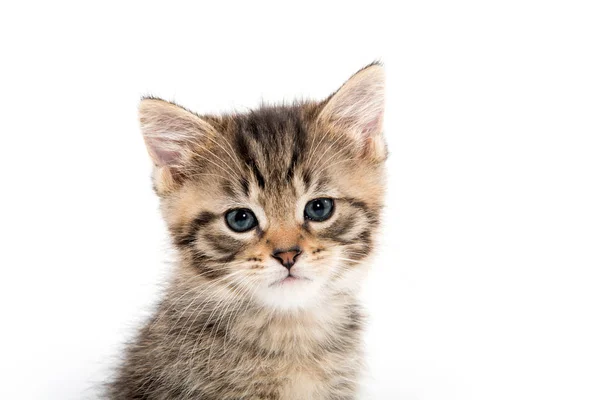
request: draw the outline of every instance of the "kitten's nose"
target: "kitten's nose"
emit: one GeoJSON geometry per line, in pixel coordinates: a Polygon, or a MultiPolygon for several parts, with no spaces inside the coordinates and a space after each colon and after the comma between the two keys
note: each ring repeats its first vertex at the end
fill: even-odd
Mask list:
{"type": "Polygon", "coordinates": [[[298,256],[302,253],[301,249],[297,246],[290,248],[285,250],[277,249],[272,253],[272,257],[276,258],[281,264],[289,270],[294,264],[298,256]]]}

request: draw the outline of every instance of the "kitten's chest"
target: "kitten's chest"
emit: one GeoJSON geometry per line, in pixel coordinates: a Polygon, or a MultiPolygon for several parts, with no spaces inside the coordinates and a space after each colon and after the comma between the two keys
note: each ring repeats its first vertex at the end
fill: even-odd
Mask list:
{"type": "Polygon", "coordinates": [[[334,398],[347,399],[354,398],[355,386],[359,377],[361,361],[357,352],[350,352],[346,354],[331,354],[318,360],[313,359],[298,363],[290,363],[285,369],[280,372],[285,378],[281,387],[281,399],[300,400],[322,400],[334,398]]]}
{"type": "Polygon", "coordinates": [[[329,351],[321,347],[315,352],[299,354],[291,352],[287,352],[279,357],[262,359],[255,367],[261,366],[254,369],[256,376],[251,380],[255,386],[258,382],[262,387],[258,392],[270,394],[263,398],[269,398],[285,400],[322,400],[334,398],[346,399],[352,398],[354,387],[347,382],[355,382],[360,370],[360,353],[356,348],[347,347],[343,351],[329,351]]]}
{"type": "Polygon", "coordinates": [[[299,321],[288,320],[280,321],[275,320],[256,329],[257,334],[248,335],[249,329],[236,329],[240,340],[250,340],[243,349],[259,349],[259,353],[247,358],[256,362],[253,369],[257,375],[252,379],[254,383],[259,382],[265,385],[261,392],[278,393],[272,398],[296,400],[317,400],[335,398],[352,398],[354,387],[351,383],[355,382],[361,368],[361,354],[358,337],[360,332],[345,329],[345,325],[336,320],[326,324],[317,324],[309,320],[299,321]],[[271,357],[261,357],[260,354],[271,354],[271,357]],[[242,331],[246,333],[245,339],[241,335],[242,331]]]}
{"type": "Polygon", "coordinates": [[[288,378],[283,385],[282,390],[282,398],[285,399],[297,400],[306,399],[319,399],[324,398],[327,391],[327,385],[321,371],[316,369],[310,370],[299,368],[290,368],[288,378]]]}

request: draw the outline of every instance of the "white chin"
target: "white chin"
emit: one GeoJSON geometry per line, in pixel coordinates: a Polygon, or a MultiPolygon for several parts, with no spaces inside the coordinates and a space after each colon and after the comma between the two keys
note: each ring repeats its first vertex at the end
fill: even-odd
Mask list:
{"type": "Polygon", "coordinates": [[[315,282],[304,279],[286,279],[286,280],[276,283],[260,291],[258,297],[269,307],[280,310],[293,310],[309,308],[317,303],[319,296],[319,290],[321,285],[315,282]]]}

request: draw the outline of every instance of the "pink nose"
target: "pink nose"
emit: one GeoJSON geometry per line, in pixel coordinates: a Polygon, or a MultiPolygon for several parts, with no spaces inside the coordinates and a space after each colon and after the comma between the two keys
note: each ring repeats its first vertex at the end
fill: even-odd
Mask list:
{"type": "Polygon", "coordinates": [[[285,250],[281,250],[277,249],[272,253],[272,257],[276,258],[281,264],[289,270],[294,264],[297,258],[302,252],[298,246],[285,250]]]}

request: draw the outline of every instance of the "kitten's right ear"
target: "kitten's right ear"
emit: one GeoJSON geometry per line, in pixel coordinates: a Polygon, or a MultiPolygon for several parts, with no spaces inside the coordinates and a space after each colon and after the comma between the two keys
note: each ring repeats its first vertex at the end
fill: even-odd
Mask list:
{"type": "Polygon", "coordinates": [[[146,98],[141,101],[139,108],[139,116],[141,129],[148,152],[155,165],[155,171],[154,175],[156,190],[160,193],[174,189],[180,182],[186,163],[190,159],[193,149],[199,145],[202,137],[208,134],[213,134],[214,129],[210,124],[198,116],[172,103],[157,98],[146,98]]]}
{"type": "Polygon", "coordinates": [[[319,120],[344,132],[356,143],[363,156],[378,162],[384,161],[388,155],[383,135],[383,120],[385,97],[384,93],[385,83],[385,73],[382,65],[376,62],[357,72],[335,93],[326,100],[323,108],[319,115],[319,120]]]}

